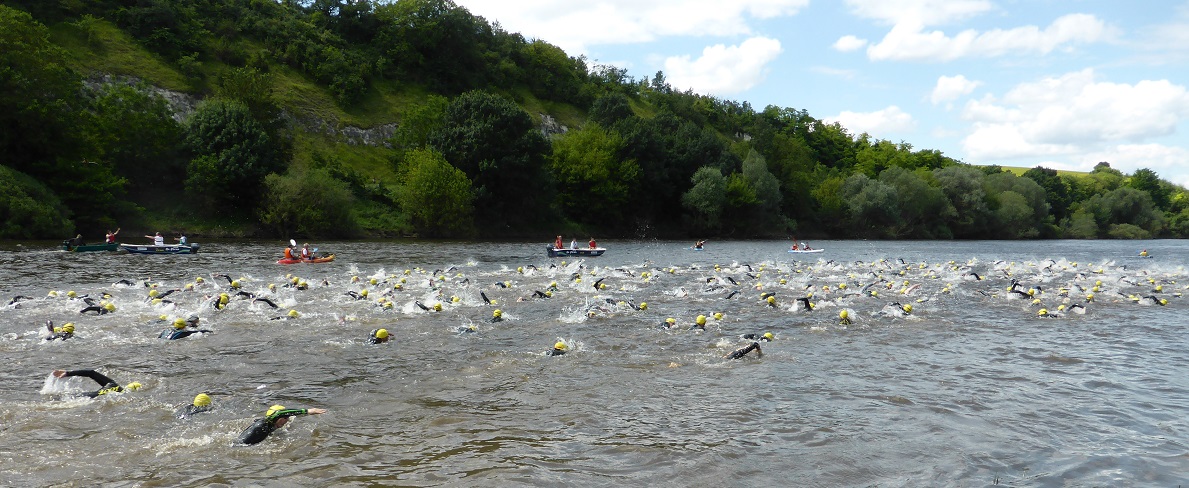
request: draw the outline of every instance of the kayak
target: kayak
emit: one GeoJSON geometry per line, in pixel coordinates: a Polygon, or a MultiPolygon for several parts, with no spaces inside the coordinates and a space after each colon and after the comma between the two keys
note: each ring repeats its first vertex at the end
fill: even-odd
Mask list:
{"type": "Polygon", "coordinates": [[[819,253],[824,251],[824,249],[799,250],[793,250],[791,249],[787,252],[792,253],[819,253]]]}
{"type": "Polygon", "coordinates": [[[599,247],[595,248],[556,248],[551,246],[547,248],[547,253],[549,257],[570,256],[601,256],[607,249],[599,247]]]}
{"type": "Polygon", "coordinates": [[[335,259],[334,253],[326,256],[305,260],[299,258],[289,259],[283,258],[275,262],[278,264],[293,264],[306,263],[311,264],[331,262],[335,259]]]}
{"type": "Polygon", "coordinates": [[[76,246],[71,244],[69,240],[67,240],[62,242],[62,247],[64,251],[75,252],[109,251],[118,251],[120,247],[120,243],[83,245],[76,246]]]}
{"type": "Polygon", "coordinates": [[[198,253],[200,245],[196,243],[185,245],[141,245],[119,244],[120,248],[132,254],[193,254],[198,253]]]}

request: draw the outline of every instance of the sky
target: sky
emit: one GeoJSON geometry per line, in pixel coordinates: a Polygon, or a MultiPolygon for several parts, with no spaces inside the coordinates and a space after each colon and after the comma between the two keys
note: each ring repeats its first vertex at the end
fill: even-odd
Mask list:
{"type": "Polygon", "coordinates": [[[1088,171],[1102,161],[1127,174],[1144,167],[1175,183],[1189,187],[1189,0],[585,0],[455,0],[457,4],[511,32],[559,46],[572,56],[585,56],[589,63],[623,67],[633,79],[651,78],[661,70],[672,87],[750,104],[758,111],[770,105],[805,110],[813,117],[842,124],[853,134],[869,133],[873,138],[910,143],[914,149],[935,149],[966,163],[1088,171]]]}

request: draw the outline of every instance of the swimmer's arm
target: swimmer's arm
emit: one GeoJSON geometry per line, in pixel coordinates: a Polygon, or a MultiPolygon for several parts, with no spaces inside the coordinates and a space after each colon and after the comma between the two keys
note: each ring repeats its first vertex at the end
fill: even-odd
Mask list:
{"type": "Polygon", "coordinates": [[[97,382],[100,386],[104,386],[115,383],[114,381],[102,374],[90,369],[85,369],[83,370],[73,370],[69,371],[61,370],[55,370],[53,373],[54,376],[59,378],[77,376],[85,376],[97,382]]]}

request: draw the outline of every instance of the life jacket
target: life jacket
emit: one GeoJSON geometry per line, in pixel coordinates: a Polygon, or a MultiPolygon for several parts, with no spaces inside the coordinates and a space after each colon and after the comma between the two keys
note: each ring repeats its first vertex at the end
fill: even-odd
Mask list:
{"type": "Polygon", "coordinates": [[[287,247],[286,247],[284,251],[284,255],[285,259],[293,259],[293,256],[291,248],[287,247]]]}
{"type": "Polygon", "coordinates": [[[311,257],[310,254],[310,250],[307,248],[303,247],[300,252],[302,258],[304,259],[308,259],[311,257]]]}

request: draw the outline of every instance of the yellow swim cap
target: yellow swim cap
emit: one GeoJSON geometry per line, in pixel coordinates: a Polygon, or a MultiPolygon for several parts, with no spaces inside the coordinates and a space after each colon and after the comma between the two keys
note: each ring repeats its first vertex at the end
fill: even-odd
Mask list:
{"type": "Polygon", "coordinates": [[[369,281],[370,284],[372,285],[376,285],[378,281],[377,280],[376,278],[371,278],[369,281]]]}
{"type": "Polygon", "coordinates": [[[647,302],[641,302],[639,305],[639,309],[642,310],[646,310],[648,305],[647,302]]]}
{"type": "Polygon", "coordinates": [[[71,298],[75,298],[77,295],[75,291],[71,290],[67,292],[67,296],[71,298]]]}
{"type": "Polygon", "coordinates": [[[274,405],[269,408],[266,413],[266,417],[271,417],[275,414],[286,409],[284,406],[277,404],[279,405],[274,405]]]}
{"type": "Polygon", "coordinates": [[[774,335],[770,332],[766,332],[763,336],[764,338],[769,340],[770,341],[774,340],[774,335]]]}
{"type": "Polygon", "coordinates": [[[498,309],[497,309],[493,311],[493,316],[496,317],[501,317],[502,315],[502,310],[498,309]]]}
{"type": "Polygon", "coordinates": [[[450,300],[454,303],[456,303],[460,302],[460,297],[456,296],[452,296],[450,300]]]}
{"type": "Polygon", "coordinates": [[[75,330],[75,325],[72,323],[67,323],[62,326],[62,332],[69,334],[73,333],[75,330]]]}
{"type": "Polygon", "coordinates": [[[375,336],[376,338],[381,339],[386,339],[389,337],[389,333],[386,329],[382,328],[376,331],[375,336]]]}
{"type": "Polygon", "coordinates": [[[241,286],[240,282],[237,280],[233,280],[230,284],[231,287],[234,288],[240,288],[241,286]]]}
{"type": "Polygon", "coordinates": [[[174,328],[177,329],[182,329],[186,327],[186,322],[185,320],[181,318],[177,318],[173,323],[174,328]]]}
{"type": "Polygon", "coordinates": [[[568,346],[563,342],[560,341],[556,343],[555,342],[554,349],[561,350],[565,351],[564,350],[568,349],[568,346]]]}
{"type": "Polygon", "coordinates": [[[844,309],[839,312],[839,317],[842,319],[847,319],[849,315],[849,314],[848,310],[844,309]]]}
{"type": "Polygon", "coordinates": [[[1037,311],[1039,317],[1040,316],[1044,316],[1048,315],[1048,310],[1044,308],[1041,309],[1037,311]]]}
{"type": "Polygon", "coordinates": [[[197,277],[196,279],[196,283],[200,284],[204,283],[205,279],[201,277],[197,277]]]}
{"type": "Polygon", "coordinates": [[[157,297],[159,293],[157,289],[151,289],[148,294],[149,297],[157,297]]]}
{"type": "Polygon", "coordinates": [[[442,304],[440,303],[435,303],[434,307],[433,308],[434,311],[441,311],[442,309],[442,304]]]}
{"type": "Polygon", "coordinates": [[[125,386],[124,389],[128,391],[135,391],[141,388],[142,384],[138,382],[132,382],[125,386]]]}
{"type": "Polygon", "coordinates": [[[724,315],[720,312],[716,312],[713,316],[714,316],[715,320],[722,320],[724,315]]]}
{"type": "Polygon", "coordinates": [[[698,315],[700,316],[697,316],[695,321],[697,325],[702,326],[704,326],[706,322],[706,316],[702,315],[698,315]]]}
{"type": "Polygon", "coordinates": [[[110,312],[117,310],[113,303],[108,302],[110,303],[105,304],[103,308],[107,311],[110,312]]]}
{"type": "Polygon", "coordinates": [[[772,304],[774,304],[776,300],[774,296],[770,296],[768,297],[767,298],[767,303],[772,304]]]}
{"type": "Polygon", "coordinates": [[[194,406],[201,407],[209,406],[211,403],[211,398],[208,394],[200,393],[194,398],[193,403],[194,406]]]}
{"type": "Polygon", "coordinates": [[[913,309],[914,308],[910,305],[912,304],[905,304],[903,307],[904,312],[907,313],[911,313],[913,309]]]}
{"type": "Polygon", "coordinates": [[[360,295],[365,297],[368,296],[369,292],[367,289],[364,289],[360,291],[360,295]]]}
{"type": "Polygon", "coordinates": [[[290,309],[287,316],[295,318],[299,316],[299,313],[295,310],[290,309]]]}
{"type": "Polygon", "coordinates": [[[666,319],[666,321],[667,323],[672,324],[676,323],[676,319],[671,317],[670,317],[666,319]]]}

